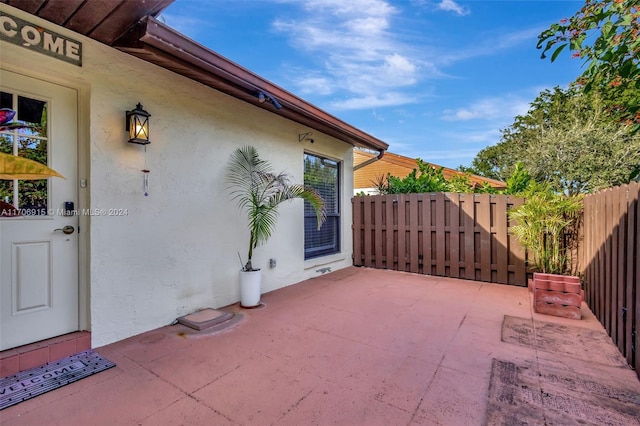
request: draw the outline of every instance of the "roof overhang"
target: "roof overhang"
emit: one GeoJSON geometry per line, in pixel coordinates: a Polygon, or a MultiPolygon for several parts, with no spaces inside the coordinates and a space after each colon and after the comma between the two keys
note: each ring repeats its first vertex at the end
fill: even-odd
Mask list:
{"type": "Polygon", "coordinates": [[[141,1],[123,0],[103,0],[99,1],[93,0],[88,1],[84,0],[0,0],[1,2],[38,17],[108,45],[112,44],[121,37],[144,16],[157,16],[175,0],[145,0],[141,1]]]}
{"type": "Polygon", "coordinates": [[[143,18],[126,35],[115,42],[113,46],[122,51],[196,81],[274,114],[281,116],[355,146],[381,151],[388,149],[388,144],[346,123],[241,66],[218,54],[178,32],[152,17],[148,16],[143,18]],[[260,91],[276,99],[283,108],[277,109],[269,102],[261,103],[257,96],[260,91]]]}
{"type": "Polygon", "coordinates": [[[348,124],[250,71],[190,39],[154,18],[174,1],[172,0],[1,0],[4,3],[140,58],[263,109],[339,139],[352,145],[382,152],[388,148],[388,144],[348,124]],[[272,103],[261,103],[257,96],[260,91],[276,99],[282,108],[277,110],[272,103]]]}

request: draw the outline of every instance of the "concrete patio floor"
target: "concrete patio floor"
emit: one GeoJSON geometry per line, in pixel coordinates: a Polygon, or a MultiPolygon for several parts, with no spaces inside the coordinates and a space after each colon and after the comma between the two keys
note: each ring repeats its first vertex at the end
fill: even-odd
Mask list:
{"type": "Polygon", "coordinates": [[[243,314],[235,324],[219,332],[196,332],[181,325],[163,327],[96,350],[118,366],[1,411],[0,424],[5,425],[312,425],[473,425],[485,423],[493,358],[515,362],[552,363],[558,368],[599,378],[604,382],[615,381],[640,394],[640,385],[633,370],[617,366],[595,353],[574,357],[501,341],[501,329],[505,315],[604,331],[584,303],[581,322],[532,313],[530,294],[526,288],[354,267],[315,278],[262,296],[265,308],[244,310],[235,305],[227,308],[243,314]]]}

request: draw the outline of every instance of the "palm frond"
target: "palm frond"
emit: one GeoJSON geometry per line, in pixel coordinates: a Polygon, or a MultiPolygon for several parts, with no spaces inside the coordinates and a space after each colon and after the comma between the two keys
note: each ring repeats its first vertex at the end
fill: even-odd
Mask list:
{"type": "Polygon", "coordinates": [[[511,227],[511,232],[528,251],[531,262],[537,271],[550,273],[564,273],[568,265],[568,252],[564,237],[566,232],[576,221],[582,208],[582,197],[567,197],[551,194],[537,193],[528,198],[524,204],[510,212],[510,217],[517,224],[511,227]]]}
{"type": "Polygon", "coordinates": [[[264,243],[271,237],[276,225],[278,214],[278,207],[282,202],[299,198],[308,201],[318,216],[318,229],[326,219],[326,213],[323,199],[314,189],[290,182],[290,176],[285,173],[276,174],[272,172],[270,163],[260,158],[255,147],[245,146],[234,151],[230,158],[226,179],[232,199],[237,200],[239,208],[247,213],[250,236],[248,259],[245,269],[252,270],[251,262],[253,250],[259,245],[264,243]]]}

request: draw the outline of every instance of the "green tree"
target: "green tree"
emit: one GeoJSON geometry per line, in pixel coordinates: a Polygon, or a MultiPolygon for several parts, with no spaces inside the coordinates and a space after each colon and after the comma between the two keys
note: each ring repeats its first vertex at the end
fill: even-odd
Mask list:
{"type": "Polygon", "coordinates": [[[441,192],[446,191],[446,180],[442,172],[442,168],[438,169],[420,159],[417,159],[418,168],[414,168],[410,174],[403,178],[388,175],[385,180],[379,183],[378,188],[381,193],[390,194],[423,193],[436,192],[441,192]]]}
{"type": "Polygon", "coordinates": [[[560,20],[539,35],[537,47],[542,50],[542,59],[550,52],[552,63],[567,46],[573,52],[572,57],[583,59],[587,67],[577,81],[588,92],[593,89],[607,87],[612,94],[611,99],[616,99],[616,107],[612,109],[616,116],[630,124],[634,123],[636,131],[640,126],[640,110],[637,96],[628,97],[629,89],[640,89],[640,6],[637,0],[585,0],[584,6],[571,17],[560,20]]]}
{"type": "Polygon", "coordinates": [[[612,118],[608,112],[608,100],[597,90],[585,94],[581,88],[575,87],[564,90],[557,87],[552,90],[545,90],[535,99],[528,113],[517,117],[511,126],[503,131],[500,143],[480,151],[473,161],[471,169],[476,173],[505,180],[514,173],[519,161],[535,182],[548,183],[553,191],[568,194],[584,193],[629,182],[637,173],[640,166],[640,134],[631,132],[631,128],[612,118]]]}
{"type": "Polygon", "coordinates": [[[457,192],[466,193],[473,192],[473,188],[470,181],[469,177],[465,175],[457,175],[448,180],[444,176],[442,167],[438,168],[417,158],[417,168],[414,168],[410,174],[403,178],[389,175],[385,177],[378,177],[375,183],[379,193],[384,194],[430,193],[431,192],[457,192]]]}

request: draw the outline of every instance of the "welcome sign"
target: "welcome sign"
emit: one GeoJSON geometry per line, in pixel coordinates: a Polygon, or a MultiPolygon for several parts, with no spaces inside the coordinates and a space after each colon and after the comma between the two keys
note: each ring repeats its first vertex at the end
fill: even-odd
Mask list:
{"type": "Polygon", "coordinates": [[[82,43],[64,36],[35,24],[30,23],[19,18],[0,12],[0,41],[6,41],[56,58],[78,66],[82,66],[82,43]]]}

